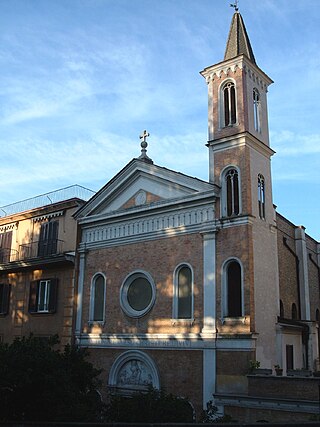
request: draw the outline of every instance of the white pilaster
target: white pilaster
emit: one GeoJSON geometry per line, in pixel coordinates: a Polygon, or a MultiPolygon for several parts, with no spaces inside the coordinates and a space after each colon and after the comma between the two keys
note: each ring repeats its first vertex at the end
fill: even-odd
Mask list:
{"type": "Polygon", "coordinates": [[[215,232],[212,232],[203,234],[203,299],[204,309],[203,326],[202,333],[207,333],[211,334],[216,332],[216,245],[215,232]]]}
{"type": "Polygon", "coordinates": [[[213,81],[210,77],[207,79],[208,91],[208,141],[212,141],[214,138],[214,132],[213,113],[213,81]]]}
{"type": "Polygon", "coordinates": [[[77,302],[76,315],[76,319],[75,334],[78,335],[81,333],[82,311],[83,307],[82,308],[83,298],[84,277],[85,263],[85,258],[86,252],[82,251],[84,252],[80,252],[79,268],[78,281],[78,291],[77,302]]]}
{"type": "Polygon", "coordinates": [[[214,395],[216,388],[216,349],[207,349],[203,351],[203,409],[207,409],[207,402],[214,399],[214,395]]]}
{"type": "Polygon", "coordinates": [[[300,289],[301,311],[301,318],[304,320],[310,320],[310,298],[309,294],[308,271],[307,254],[305,232],[305,228],[302,226],[295,228],[295,239],[296,253],[298,257],[299,261],[299,273],[300,289]]]}

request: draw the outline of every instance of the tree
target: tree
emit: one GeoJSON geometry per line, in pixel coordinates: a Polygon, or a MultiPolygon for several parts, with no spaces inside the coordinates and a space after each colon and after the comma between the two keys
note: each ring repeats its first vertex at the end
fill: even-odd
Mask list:
{"type": "Polygon", "coordinates": [[[178,397],[172,394],[168,394],[164,391],[151,388],[147,391],[136,392],[126,396],[122,395],[111,395],[106,412],[108,422],[123,422],[136,423],[140,422],[147,423],[192,423],[194,420],[194,411],[187,399],[178,397]]]}
{"type": "Polygon", "coordinates": [[[0,343],[0,420],[53,421],[93,421],[100,420],[102,408],[101,400],[96,390],[100,383],[98,377],[101,371],[93,367],[91,363],[87,361],[87,350],[71,346],[66,346],[63,352],[54,348],[58,342],[58,336],[45,340],[31,336],[29,337],[17,338],[10,344],[0,343]]]}

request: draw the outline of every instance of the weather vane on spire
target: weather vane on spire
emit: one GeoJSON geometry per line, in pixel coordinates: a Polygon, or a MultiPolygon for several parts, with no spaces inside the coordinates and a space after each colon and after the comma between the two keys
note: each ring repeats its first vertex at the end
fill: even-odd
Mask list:
{"type": "Polygon", "coordinates": [[[235,0],[235,2],[230,4],[231,5],[229,6],[234,8],[237,13],[239,9],[238,6],[238,0],[235,0]]]}

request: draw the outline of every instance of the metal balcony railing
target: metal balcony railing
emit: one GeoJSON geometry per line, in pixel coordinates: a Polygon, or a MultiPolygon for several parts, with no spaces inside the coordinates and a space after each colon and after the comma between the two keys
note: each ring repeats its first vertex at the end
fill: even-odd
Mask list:
{"type": "Polygon", "coordinates": [[[19,252],[15,250],[8,248],[0,248],[0,264],[8,263],[16,261],[19,259],[19,252]]]}
{"type": "Polygon", "coordinates": [[[74,198],[77,198],[86,201],[93,196],[95,192],[82,186],[78,185],[73,185],[58,190],[47,193],[31,198],[27,199],[8,205],[0,207],[0,218],[17,213],[37,208],[64,201],[74,198]]]}
{"type": "Polygon", "coordinates": [[[19,246],[19,260],[24,260],[32,258],[42,257],[46,257],[52,255],[57,255],[63,253],[63,241],[56,239],[51,239],[47,240],[42,240],[20,245],[19,246]]]}

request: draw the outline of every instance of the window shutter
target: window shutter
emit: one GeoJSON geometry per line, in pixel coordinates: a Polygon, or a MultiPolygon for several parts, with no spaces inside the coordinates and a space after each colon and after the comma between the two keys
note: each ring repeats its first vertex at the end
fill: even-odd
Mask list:
{"type": "Polygon", "coordinates": [[[30,284],[29,304],[29,311],[30,313],[34,313],[37,312],[38,296],[38,290],[39,282],[37,281],[32,281],[30,284]]]}
{"type": "Polygon", "coordinates": [[[57,305],[57,301],[58,283],[58,279],[50,279],[49,299],[48,306],[48,312],[51,313],[55,313],[56,311],[57,305]]]}
{"type": "Polygon", "coordinates": [[[9,307],[10,289],[10,284],[2,284],[3,287],[2,292],[2,297],[0,303],[1,303],[0,310],[0,314],[5,315],[7,315],[9,311],[9,307]]]}

